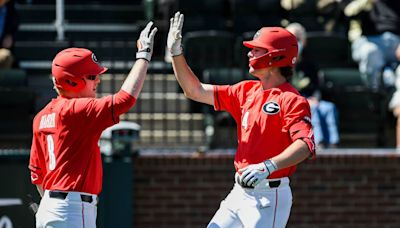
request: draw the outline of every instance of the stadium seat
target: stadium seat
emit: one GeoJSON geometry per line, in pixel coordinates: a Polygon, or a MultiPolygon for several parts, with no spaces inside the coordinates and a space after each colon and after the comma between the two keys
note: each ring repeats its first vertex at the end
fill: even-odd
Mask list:
{"type": "Polygon", "coordinates": [[[347,37],[336,34],[331,33],[319,32],[308,32],[307,35],[307,43],[304,49],[303,53],[303,57],[309,61],[315,62],[319,68],[336,67],[349,67],[355,66],[351,59],[351,53],[350,44],[347,37]]]}
{"type": "Polygon", "coordinates": [[[0,149],[14,145],[29,146],[31,138],[31,131],[35,100],[35,93],[28,86],[28,78],[26,72],[20,69],[0,69],[0,104],[1,108],[0,117],[0,149]]]}
{"type": "Polygon", "coordinates": [[[15,43],[15,54],[17,58],[21,61],[27,61],[25,60],[33,61],[31,60],[38,61],[43,60],[47,61],[51,61],[59,51],[63,50],[62,49],[70,47],[70,44],[66,41],[56,41],[58,42],[52,41],[20,41],[15,43]]]}
{"type": "Polygon", "coordinates": [[[19,147],[24,148],[29,147],[31,141],[32,131],[31,132],[34,108],[35,94],[28,88],[9,89],[0,88],[0,106],[2,107],[2,111],[0,113],[0,148],[13,147],[19,147]]]}
{"type": "Polygon", "coordinates": [[[235,34],[241,34],[248,31],[257,30],[262,27],[271,26],[281,26],[281,21],[283,17],[284,12],[280,5],[280,0],[256,0],[250,2],[246,0],[232,0],[232,11],[233,30],[235,34]]]}
{"type": "MultiPolygon", "coordinates": [[[[101,41],[99,40],[95,40],[77,41],[73,42],[73,46],[80,47],[84,47],[89,49],[94,52],[96,56],[99,61],[134,61],[134,54],[137,50],[136,43],[137,42],[130,39],[124,40],[105,40],[101,41]]],[[[137,38],[139,35],[137,33],[137,38]]]]}
{"type": "Polygon", "coordinates": [[[331,89],[336,90],[349,90],[347,89],[356,90],[365,90],[367,89],[364,84],[360,73],[357,68],[322,68],[319,74],[320,82],[320,86],[323,90],[327,90],[331,89]]]}
{"type": "MultiPolygon", "coordinates": [[[[207,30],[209,31],[196,31],[185,33],[183,40],[184,52],[189,65],[192,70],[201,81],[203,81],[203,70],[210,68],[232,67],[233,65],[234,38],[233,34],[225,31],[207,30]]],[[[191,112],[201,112],[201,104],[191,101],[191,112]]]]}
{"type": "Polygon", "coordinates": [[[183,43],[185,55],[189,65],[195,72],[199,78],[202,74],[202,70],[208,68],[225,67],[229,67],[233,66],[233,60],[234,44],[235,38],[230,32],[210,30],[208,31],[199,31],[189,32],[185,35],[183,39],[183,43]]]}
{"type": "Polygon", "coordinates": [[[243,70],[239,68],[235,68],[229,67],[231,68],[213,68],[205,69],[203,72],[203,81],[206,83],[220,85],[232,85],[241,81],[245,79],[249,79],[250,77],[247,71],[243,71],[243,70]]]}
{"type": "Polygon", "coordinates": [[[0,69],[0,87],[10,88],[27,86],[27,75],[25,71],[20,69],[0,69]]]}
{"type": "Polygon", "coordinates": [[[323,99],[331,101],[336,104],[339,114],[339,127],[341,138],[341,144],[348,147],[383,146],[384,142],[384,126],[386,119],[387,98],[384,93],[371,92],[364,84],[357,68],[327,68],[319,71],[320,82],[320,86],[323,99]],[[358,142],[355,141],[357,138],[358,142]]]}
{"type": "Polygon", "coordinates": [[[230,11],[229,4],[228,0],[205,0],[201,1],[191,0],[177,0],[177,9],[185,15],[185,21],[183,29],[184,33],[192,31],[215,30],[228,30],[227,25],[228,16],[230,11]]]}

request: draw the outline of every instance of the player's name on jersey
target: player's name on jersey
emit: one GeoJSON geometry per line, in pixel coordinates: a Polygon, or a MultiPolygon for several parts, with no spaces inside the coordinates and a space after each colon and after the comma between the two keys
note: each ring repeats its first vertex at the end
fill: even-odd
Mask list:
{"type": "Polygon", "coordinates": [[[54,128],[55,126],[55,113],[51,113],[51,114],[44,115],[41,117],[40,126],[39,124],[39,129],[50,128],[54,128]]]}

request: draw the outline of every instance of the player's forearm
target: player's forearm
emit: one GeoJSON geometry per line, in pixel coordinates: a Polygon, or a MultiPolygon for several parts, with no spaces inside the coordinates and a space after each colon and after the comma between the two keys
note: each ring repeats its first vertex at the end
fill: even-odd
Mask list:
{"type": "Polygon", "coordinates": [[[127,77],[124,82],[121,88],[123,90],[130,94],[137,99],[142,88],[147,74],[148,64],[150,63],[146,60],[142,59],[137,59],[135,63],[127,77]]]}
{"type": "Polygon", "coordinates": [[[301,162],[310,156],[310,151],[306,143],[300,139],[299,139],[294,142],[280,154],[270,159],[276,163],[278,169],[281,169],[296,165],[297,164],[301,162]]]}
{"type": "Polygon", "coordinates": [[[44,192],[43,189],[42,185],[36,185],[36,187],[41,197],[43,197],[44,192]]]}
{"type": "Polygon", "coordinates": [[[173,57],[172,62],[174,73],[177,80],[179,84],[183,90],[185,94],[185,96],[191,99],[196,99],[198,91],[201,89],[201,83],[194,73],[192,71],[188,65],[183,55],[181,55],[173,57]]]}

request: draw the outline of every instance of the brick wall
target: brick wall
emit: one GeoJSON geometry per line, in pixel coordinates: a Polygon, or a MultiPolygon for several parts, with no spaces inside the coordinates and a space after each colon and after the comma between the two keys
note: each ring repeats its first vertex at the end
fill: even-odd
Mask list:
{"type": "MultiPolygon", "coordinates": [[[[400,227],[400,155],[386,152],[369,154],[346,152],[342,153],[323,153],[314,161],[307,161],[299,166],[298,170],[291,179],[294,201],[288,227],[400,227]]],[[[231,188],[233,183],[233,155],[217,153],[202,156],[178,155],[145,155],[134,158],[134,227],[205,227],[219,206],[220,201],[224,198],[231,188]]]]}

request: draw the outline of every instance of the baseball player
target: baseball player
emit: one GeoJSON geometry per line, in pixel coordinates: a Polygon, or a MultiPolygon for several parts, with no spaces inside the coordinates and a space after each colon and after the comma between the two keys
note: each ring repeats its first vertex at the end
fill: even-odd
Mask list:
{"type": "Polygon", "coordinates": [[[298,93],[288,82],[289,77],[293,74],[293,67],[296,61],[298,49],[296,37],[282,27],[264,27],[255,34],[253,40],[242,42],[245,46],[252,49],[248,52],[249,62],[249,72],[260,80],[246,80],[233,85],[214,85],[201,83],[189,68],[184,57],[181,44],[184,15],[177,12],[170,21],[170,28],[167,41],[167,47],[172,57],[172,62],[175,75],[186,96],[193,100],[214,106],[215,110],[229,112],[234,118],[237,124],[238,147],[235,155],[234,164],[236,170],[234,187],[226,198],[221,202],[220,207],[209,223],[207,227],[285,227],[289,218],[292,202],[292,196],[288,178],[295,172],[297,164],[308,158],[314,158],[315,150],[312,127],[310,120],[310,108],[307,100],[298,93]]]}
{"type": "Polygon", "coordinates": [[[96,98],[96,89],[100,81],[100,76],[108,69],[98,64],[95,56],[90,50],[81,48],[68,48],[58,53],[52,63],[52,71],[54,87],[58,94],[57,98],[53,99],[35,116],[33,124],[33,137],[29,165],[32,183],[36,185],[39,192],[42,197],[36,217],[36,227],[96,227],[97,205],[98,196],[102,188],[102,164],[98,141],[103,130],[119,122],[119,116],[127,111],[134,105],[143,85],[147,71],[148,65],[152,55],[154,39],[157,28],[151,29],[153,22],[149,22],[141,33],[137,42],[138,46],[137,59],[121,88],[117,93],[101,98],[96,98]]]}

